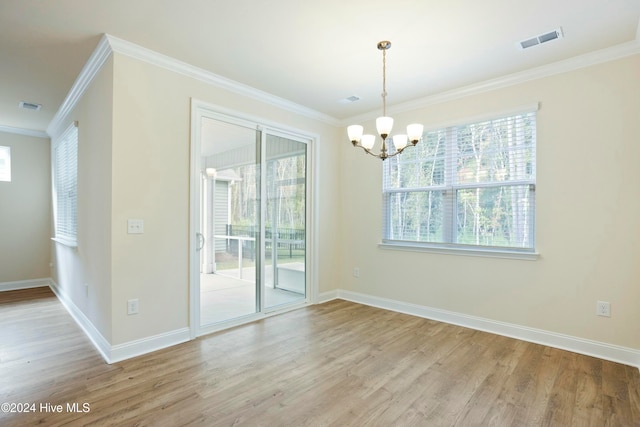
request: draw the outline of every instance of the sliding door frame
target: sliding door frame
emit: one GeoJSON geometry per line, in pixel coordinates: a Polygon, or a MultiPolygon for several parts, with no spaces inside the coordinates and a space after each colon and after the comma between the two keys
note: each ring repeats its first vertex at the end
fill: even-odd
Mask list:
{"type": "MultiPolygon", "coordinates": [[[[285,125],[269,121],[192,98],[191,103],[190,185],[189,254],[190,265],[189,292],[190,307],[189,324],[191,339],[223,329],[254,321],[310,304],[318,303],[318,284],[317,275],[318,255],[317,244],[318,240],[317,205],[318,196],[317,181],[317,135],[285,125]],[[200,221],[201,150],[202,122],[205,117],[243,126],[261,132],[261,164],[266,153],[266,135],[270,134],[287,137],[306,144],[306,224],[305,279],[306,293],[305,300],[299,304],[272,309],[264,310],[263,283],[259,284],[256,296],[260,298],[259,305],[260,311],[254,315],[245,316],[234,321],[202,326],[200,324],[200,255],[197,249],[199,244],[197,235],[200,221]]],[[[264,236],[264,209],[260,209],[261,236],[264,236]]],[[[260,190],[262,197],[266,197],[266,185],[261,176],[260,190]]],[[[264,270],[264,251],[260,250],[260,269],[264,270]]],[[[260,271],[258,280],[264,280],[264,271],[260,271]]]]}

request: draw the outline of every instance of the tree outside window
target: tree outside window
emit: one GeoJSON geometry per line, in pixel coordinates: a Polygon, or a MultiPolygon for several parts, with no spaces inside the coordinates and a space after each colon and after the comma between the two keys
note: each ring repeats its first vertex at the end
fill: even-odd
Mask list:
{"type": "Polygon", "coordinates": [[[383,187],[384,209],[383,241],[388,242],[410,242],[428,245],[469,246],[484,248],[534,249],[535,211],[535,170],[536,116],[533,112],[427,131],[417,146],[383,162],[383,187]]]}

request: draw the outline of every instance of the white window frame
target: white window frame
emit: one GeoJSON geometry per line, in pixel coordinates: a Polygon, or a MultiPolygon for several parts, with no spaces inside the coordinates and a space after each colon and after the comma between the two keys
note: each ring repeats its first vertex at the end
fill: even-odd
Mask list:
{"type": "MultiPolygon", "coordinates": [[[[386,188],[383,183],[383,220],[382,241],[379,246],[384,249],[410,251],[429,252],[447,254],[535,260],[539,255],[535,248],[535,224],[536,220],[535,193],[536,180],[535,175],[535,159],[533,164],[534,170],[534,178],[520,182],[512,181],[506,185],[529,185],[530,191],[533,192],[529,230],[531,241],[531,248],[523,248],[475,245],[455,243],[457,230],[456,197],[457,191],[472,188],[504,187],[499,183],[490,183],[456,184],[455,171],[457,158],[454,139],[452,132],[456,127],[528,113],[535,113],[538,109],[538,103],[534,105],[522,106],[506,111],[466,119],[442,125],[431,127],[431,131],[438,130],[447,132],[446,140],[444,184],[439,186],[435,185],[423,189],[407,187],[401,188],[386,188]],[[445,202],[449,205],[447,217],[444,226],[445,242],[408,241],[389,239],[391,226],[385,222],[392,220],[388,212],[391,194],[402,192],[429,191],[445,190],[445,202]]],[[[383,164],[383,178],[385,175],[387,165],[383,164]]]]}
{"type": "Polygon", "coordinates": [[[54,222],[54,236],[52,240],[70,247],[77,247],[77,193],[78,137],[77,121],[75,122],[62,133],[60,137],[55,139],[52,145],[52,183],[54,222]]]}
{"type": "Polygon", "coordinates": [[[11,147],[7,146],[0,146],[0,160],[5,160],[5,166],[0,168],[0,182],[11,182],[12,178],[11,173],[11,147]]]}

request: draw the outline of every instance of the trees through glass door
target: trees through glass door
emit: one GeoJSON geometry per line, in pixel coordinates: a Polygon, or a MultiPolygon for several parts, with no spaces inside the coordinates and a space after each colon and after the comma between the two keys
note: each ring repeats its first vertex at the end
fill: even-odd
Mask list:
{"type": "Polygon", "coordinates": [[[199,327],[235,321],[261,313],[305,302],[307,297],[306,265],[307,261],[307,175],[307,142],[277,132],[212,118],[203,118],[201,130],[200,231],[199,327]]]}

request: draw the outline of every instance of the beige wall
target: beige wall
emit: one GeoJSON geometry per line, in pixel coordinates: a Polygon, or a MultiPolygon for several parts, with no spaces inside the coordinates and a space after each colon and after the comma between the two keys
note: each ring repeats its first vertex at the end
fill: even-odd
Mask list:
{"type": "Polygon", "coordinates": [[[0,132],[0,146],[9,146],[11,150],[11,164],[12,178],[11,182],[0,182],[0,283],[37,279],[49,277],[51,222],[51,191],[50,146],[49,139],[0,132]]]}
{"type": "Polygon", "coordinates": [[[189,240],[190,110],[192,97],[231,110],[319,135],[318,155],[323,177],[320,183],[319,222],[320,226],[319,257],[320,292],[338,287],[336,266],[339,261],[336,254],[338,217],[338,174],[334,167],[338,148],[336,141],[339,129],[212,86],[200,81],[115,53],[114,62],[114,102],[112,167],[113,171],[111,239],[112,243],[112,317],[113,333],[111,344],[115,345],[184,328],[189,326],[189,240]],[[128,218],[144,219],[144,234],[127,235],[126,228],[128,218]],[[126,315],[126,300],[139,298],[140,314],[133,316],[126,315]]]}
{"type": "Polygon", "coordinates": [[[537,247],[541,257],[536,261],[471,257],[383,250],[377,246],[381,238],[381,163],[344,143],[342,147],[342,258],[341,271],[342,287],[348,290],[569,335],[640,350],[640,168],[637,163],[640,156],[640,55],[615,61],[425,108],[396,116],[397,126],[417,119],[428,125],[448,122],[511,108],[539,101],[537,152],[537,247]],[[612,318],[596,317],[595,310],[596,300],[610,301],[612,318]],[[352,276],[353,267],[360,267],[360,279],[352,276]]]}
{"type": "Polygon", "coordinates": [[[112,122],[113,60],[109,59],[92,81],[72,112],[66,117],[66,121],[61,127],[61,132],[74,122],[78,120],[78,247],[72,248],[58,243],[54,244],[54,266],[51,276],[61,290],[86,317],[106,340],[111,340],[111,218],[112,212],[111,193],[112,167],[111,169],[112,122]]]}

